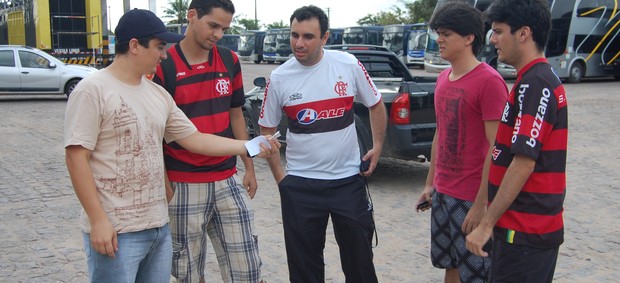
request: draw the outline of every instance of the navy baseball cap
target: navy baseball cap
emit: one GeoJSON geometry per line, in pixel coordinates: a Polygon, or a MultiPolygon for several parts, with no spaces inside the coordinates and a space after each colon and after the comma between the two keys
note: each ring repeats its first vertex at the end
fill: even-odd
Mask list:
{"type": "Polygon", "coordinates": [[[154,13],[149,10],[139,9],[133,9],[124,14],[120,19],[115,29],[116,41],[121,42],[129,41],[133,38],[140,38],[148,36],[154,36],[167,42],[172,43],[176,43],[180,41],[184,38],[184,35],[179,34],[168,31],[162,21],[154,13]]]}

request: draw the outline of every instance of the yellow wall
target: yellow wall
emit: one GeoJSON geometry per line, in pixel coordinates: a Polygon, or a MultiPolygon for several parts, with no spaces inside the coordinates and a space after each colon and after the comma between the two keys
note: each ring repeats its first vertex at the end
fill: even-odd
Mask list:
{"type": "Polygon", "coordinates": [[[25,35],[24,16],[23,11],[16,11],[8,14],[7,22],[8,26],[8,43],[14,45],[26,45],[25,35]]]}
{"type": "Polygon", "coordinates": [[[33,13],[35,25],[36,35],[36,47],[42,49],[51,49],[52,47],[51,31],[50,20],[50,15],[49,0],[33,0],[33,13]]]}
{"type": "Polygon", "coordinates": [[[102,48],[102,26],[101,3],[99,0],[86,0],[85,11],[87,20],[86,21],[87,26],[86,28],[89,35],[87,38],[87,42],[88,48],[102,48]]]}

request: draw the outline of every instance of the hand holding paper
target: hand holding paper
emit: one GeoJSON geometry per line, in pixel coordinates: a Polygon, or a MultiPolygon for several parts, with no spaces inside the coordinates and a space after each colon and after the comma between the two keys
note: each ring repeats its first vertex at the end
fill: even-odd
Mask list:
{"type": "Polygon", "coordinates": [[[279,149],[279,144],[277,141],[277,139],[280,135],[279,131],[272,136],[268,139],[264,136],[258,136],[249,141],[244,144],[246,148],[249,156],[252,157],[259,155],[261,152],[261,143],[266,151],[272,149],[272,141],[279,149]]]}

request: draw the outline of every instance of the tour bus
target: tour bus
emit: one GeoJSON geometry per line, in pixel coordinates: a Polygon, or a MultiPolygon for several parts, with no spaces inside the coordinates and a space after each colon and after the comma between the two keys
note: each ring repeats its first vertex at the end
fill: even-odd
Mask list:
{"type": "Polygon", "coordinates": [[[263,59],[263,44],[265,36],[265,32],[256,30],[249,30],[241,33],[239,40],[239,47],[237,52],[241,61],[252,61],[257,64],[260,64],[263,59]]]}
{"type": "MultiPolygon", "coordinates": [[[[545,55],[558,77],[570,83],[575,83],[586,77],[593,77],[612,76],[620,80],[620,11],[615,0],[548,0],[551,16],[551,29],[545,49],[545,55]]],[[[493,60],[497,58],[495,48],[487,42],[480,58],[490,64],[496,63],[496,67],[502,76],[506,76],[507,71],[516,76],[516,70],[510,66],[493,60]]],[[[437,57],[431,57],[429,53],[433,44],[436,48],[436,35],[430,34],[425,57],[425,67],[432,62],[435,67],[441,64],[437,57]]],[[[490,0],[480,1],[468,0],[469,3],[483,10],[489,5],[490,0]]],[[[439,0],[435,9],[449,1],[439,0]]],[[[488,39],[491,34],[487,34],[488,39]]]]}
{"type": "Polygon", "coordinates": [[[419,24],[414,24],[409,32],[409,41],[407,45],[408,49],[407,56],[407,60],[406,64],[411,65],[417,65],[423,68],[424,66],[424,52],[428,38],[428,34],[427,30],[428,26],[426,23],[417,23],[419,24]]]}
{"type": "Polygon", "coordinates": [[[350,27],[344,28],[343,37],[343,44],[360,44],[379,45],[383,45],[383,35],[382,35],[384,27],[382,26],[358,26],[354,27],[350,27]]]}
{"type": "Polygon", "coordinates": [[[545,51],[545,56],[559,77],[571,83],[579,82],[583,77],[592,77],[613,76],[620,80],[620,14],[616,0],[549,0],[552,25],[545,51]]]}
{"type": "Polygon", "coordinates": [[[268,64],[272,64],[275,63],[276,59],[276,39],[279,29],[270,29],[266,30],[264,39],[263,44],[263,60],[267,62],[268,64]]]}
{"type": "MultiPolygon", "coordinates": [[[[448,61],[441,59],[439,52],[439,47],[436,41],[438,36],[429,26],[428,30],[428,34],[424,56],[424,67],[427,72],[440,72],[449,67],[451,65],[448,61]]],[[[460,2],[465,2],[483,11],[491,4],[492,0],[438,0],[434,10],[434,12],[440,8],[447,3],[459,1],[460,2]]],[[[490,25],[485,28],[489,29],[490,25]]],[[[488,57],[488,61],[492,58],[488,57]]]]}
{"type": "Polygon", "coordinates": [[[182,34],[186,34],[185,33],[187,26],[187,24],[168,24],[167,26],[166,24],[166,29],[171,32],[182,34]]]}
{"type": "Polygon", "coordinates": [[[344,29],[342,28],[331,28],[329,29],[330,35],[326,43],[326,45],[339,45],[343,43],[343,37],[344,29]]]}
{"type": "Polygon", "coordinates": [[[283,63],[293,56],[291,47],[290,42],[290,28],[282,28],[278,30],[276,37],[276,55],[275,62],[279,63],[283,63]]]}
{"type": "Polygon", "coordinates": [[[412,65],[418,65],[423,66],[424,60],[424,44],[421,44],[421,49],[419,42],[421,38],[425,39],[425,37],[427,26],[425,23],[419,23],[415,24],[397,24],[384,26],[383,33],[383,41],[382,45],[389,49],[391,51],[395,53],[402,62],[409,66],[412,65]]]}
{"type": "Polygon", "coordinates": [[[240,39],[240,35],[238,34],[224,34],[223,37],[216,42],[217,45],[226,47],[235,52],[239,51],[238,50],[239,43],[240,39]]]}

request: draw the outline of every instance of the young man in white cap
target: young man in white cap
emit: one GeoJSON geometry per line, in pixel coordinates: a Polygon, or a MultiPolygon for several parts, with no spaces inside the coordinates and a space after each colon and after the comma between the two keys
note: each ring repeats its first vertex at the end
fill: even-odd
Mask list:
{"type": "MultiPolygon", "coordinates": [[[[177,108],[172,98],[164,89],[145,78],[145,74],[153,73],[160,61],[166,57],[165,48],[166,42],[178,42],[183,36],[168,32],[159,18],[150,11],[134,9],[126,13],[119,21],[115,33],[118,40],[115,60],[109,67],[94,74],[82,81],[69,98],[65,118],[65,142],[67,167],[77,196],[84,209],[80,220],[82,228],[90,282],[169,282],[172,262],[172,249],[165,189],[162,140],[175,141],[189,151],[209,155],[236,155],[254,152],[251,143],[200,133],[183,112],[177,108]]],[[[274,139],[268,144],[261,144],[261,157],[277,151],[279,144],[274,139]]]]}

